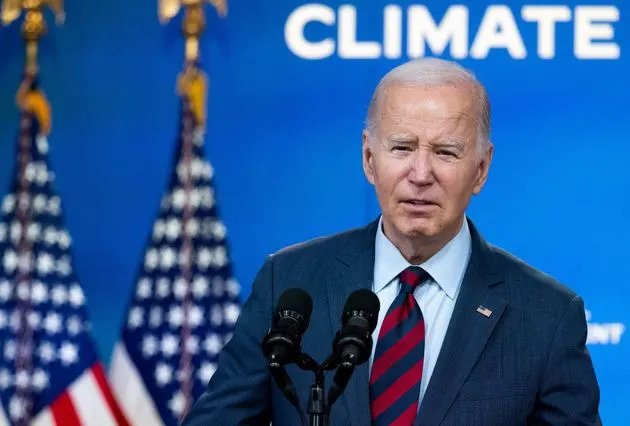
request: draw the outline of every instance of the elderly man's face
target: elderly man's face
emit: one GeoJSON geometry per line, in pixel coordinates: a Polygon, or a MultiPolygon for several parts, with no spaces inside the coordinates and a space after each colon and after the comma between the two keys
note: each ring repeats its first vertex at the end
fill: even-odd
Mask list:
{"type": "Polygon", "coordinates": [[[481,157],[476,144],[477,131],[476,122],[477,112],[470,88],[445,86],[431,87],[395,83],[386,88],[377,109],[375,134],[370,142],[365,132],[363,138],[363,165],[367,178],[375,187],[382,213],[385,233],[396,245],[433,244],[443,245],[455,235],[458,231],[471,196],[480,192],[485,182],[492,155],[492,148],[481,157]]]}

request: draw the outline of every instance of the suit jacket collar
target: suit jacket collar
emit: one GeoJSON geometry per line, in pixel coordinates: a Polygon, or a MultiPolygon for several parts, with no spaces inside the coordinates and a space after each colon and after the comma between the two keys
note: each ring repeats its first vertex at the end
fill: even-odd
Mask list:
{"type": "MultiPolygon", "coordinates": [[[[467,218],[472,240],[472,252],[462,285],[436,365],[421,405],[415,425],[436,425],[441,422],[464,382],[502,314],[507,302],[500,292],[492,291],[492,287],[502,283],[504,276],[493,252],[480,235],[471,221],[467,218]],[[488,318],[476,310],[480,305],[492,311],[488,318]]],[[[340,243],[337,255],[338,261],[327,282],[330,314],[333,336],[339,327],[342,310],[348,296],[354,291],[362,288],[371,289],[373,278],[375,237],[378,223],[377,219],[368,225],[348,234],[340,243]]],[[[342,398],[337,404],[345,404],[352,426],[370,425],[369,377],[368,362],[357,367],[342,398]]]]}

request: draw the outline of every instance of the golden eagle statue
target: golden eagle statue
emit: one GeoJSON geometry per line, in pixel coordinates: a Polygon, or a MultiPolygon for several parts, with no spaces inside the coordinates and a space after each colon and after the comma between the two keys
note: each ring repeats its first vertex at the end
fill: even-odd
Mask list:
{"type": "Polygon", "coordinates": [[[63,0],[2,0],[2,23],[7,26],[20,16],[22,9],[26,9],[27,13],[38,11],[45,6],[49,6],[55,14],[57,23],[62,24],[65,19],[64,7],[63,0]]]}

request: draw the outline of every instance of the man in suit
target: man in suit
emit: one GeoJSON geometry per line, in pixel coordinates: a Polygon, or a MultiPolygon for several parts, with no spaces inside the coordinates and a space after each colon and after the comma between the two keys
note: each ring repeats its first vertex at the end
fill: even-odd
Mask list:
{"type": "MultiPolygon", "coordinates": [[[[286,288],[298,287],[307,291],[315,301],[310,327],[303,336],[302,350],[321,362],[329,355],[334,334],[339,328],[343,303],[352,292],[365,287],[378,295],[381,306],[370,360],[356,369],[346,390],[331,411],[331,425],[439,425],[598,424],[599,389],[585,342],[586,324],[582,299],[568,288],[506,252],[485,242],[465,213],[472,195],[478,195],[486,182],[494,148],[490,142],[490,107],[485,88],[467,71],[453,63],[436,59],[421,59],[398,66],[382,79],[370,103],[362,147],[364,172],[375,190],[383,215],[368,226],[293,246],[269,256],[256,278],[232,338],[222,351],[218,367],[205,393],[190,411],[184,426],[254,424],[299,425],[299,416],[271,379],[259,344],[271,324],[275,300],[286,288]]],[[[313,376],[290,364],[287,368],[304,410],[313,376]]]]}

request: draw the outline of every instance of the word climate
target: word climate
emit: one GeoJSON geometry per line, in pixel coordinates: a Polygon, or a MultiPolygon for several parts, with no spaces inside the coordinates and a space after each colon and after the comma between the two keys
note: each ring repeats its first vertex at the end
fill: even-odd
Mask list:
{"type": "Polygon", "coordinates": [[[621,47],[615,42],[613,23],[619,21],[619,9],[614,6],[576,6],[572,8],[564,5],[523,5],[517,13],[506,5],[491,5],[486,8],[478,27],[470,28],[471,21],[469,7],[462,5],[450,5],[439,21],[435,19],[428,8],[421,4],[410,5],[405,11],[398,5],[390,4],[382,10],[383,29],[381,40],[358,40],[357,29],[361,23],[357,18],[357,8],[350,4],[341,5],[336,10],[324,4],[310,3],[301,6],[292,11],[286,20],[284,34],[287,47],[298,57],[314,60],[327,58],[334,55],[346,59],[375,59],[383,57],[397,60],[403,55],[403,19],[406,24],[406,55],[411,58],[429,55],[440,55],[448,48],[450,57],[457,59],[471,58],[485,59],[492,49],[504,49],[513,59],[524,59],[529,54],[521,33],[529,25],[536,34],[536,46],[531,46],[529,50],[534,50],[539,58],[552,59],[556,52],[556,24],[565,23],[572,30],[573,54],[577,59],[619,59],[621,47]]]}

